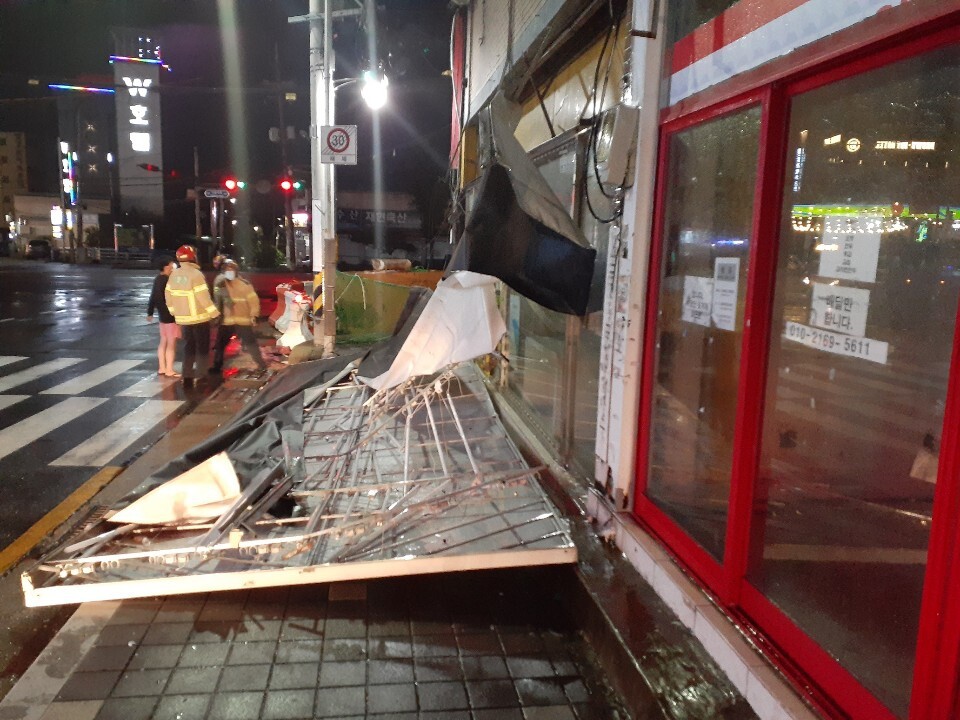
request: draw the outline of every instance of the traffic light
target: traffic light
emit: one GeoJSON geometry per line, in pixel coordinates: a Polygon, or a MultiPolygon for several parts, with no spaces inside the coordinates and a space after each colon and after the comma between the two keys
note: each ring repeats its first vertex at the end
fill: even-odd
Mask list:
{"type": "Polygon", "coordinates": [[[294,186],[294,182],[289,178],[283,178],[280,183],[280,187],[285,193],[289,193],[293,190],[294,186]]]}
{"type": "Polygon", "coordinates": [[[301,191],[304,187],[302,182],[298,180],[297,180],[293,182],[293,189],[297,191],[301,191]]]}
{"type": "Polygon", "coordinates": [[[246,184],[244,181],[235,179],[231,177],[224,180],[223,185],[225,189],[231,192],[244,189],[246,184]]]}

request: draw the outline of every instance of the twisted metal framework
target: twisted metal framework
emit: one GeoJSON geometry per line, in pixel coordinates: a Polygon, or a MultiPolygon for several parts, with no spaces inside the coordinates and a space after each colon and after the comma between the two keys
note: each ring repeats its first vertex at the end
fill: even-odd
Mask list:
{"type": "Polygon", "coordinates": [[[238,500],[216,520],[208,524],[112,527],[99,516],[86,524],[72,542],[54,551],[22,577],[26,604],[32,606],[166,594],[486,568],[576,562],[576,554],[567,523],[549,501],[535,478],[540,468],[529,467],[501,424],[474,364],[462,364],[431,379],[416,379],[377,394],[355,379],[305,395],[303,457],[268,463],[249,481],[238,500]]]}

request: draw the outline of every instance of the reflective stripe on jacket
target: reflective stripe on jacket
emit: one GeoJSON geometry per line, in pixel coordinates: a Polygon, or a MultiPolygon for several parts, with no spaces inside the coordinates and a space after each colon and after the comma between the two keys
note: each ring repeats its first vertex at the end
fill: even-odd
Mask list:
{"type": "Polygon", "coordinates": [[[205,279],[198,266],[192,263],[184,263],[178,268],[174,269],[169,277],[164,294],[166,303],[177,324],[182,325],[191,325],[209,321],[219,316],[219,312],[214,305],[205,279]]]}
{"type": "Polygon", "coordinates": [[[233,280],[225,280],[215,287],[214,295],[217,308],[223,312],[223,325],[252,325],[260,314],[260,304],[259,299],[252,285],[244,279],[238,278],[233,280]]]}

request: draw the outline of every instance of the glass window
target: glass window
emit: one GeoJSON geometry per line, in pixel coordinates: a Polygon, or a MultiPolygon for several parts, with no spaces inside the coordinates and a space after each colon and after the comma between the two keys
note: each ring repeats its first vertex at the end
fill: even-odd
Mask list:
{"type": "MultiPolygon", "coordinates": [[[[583,175],[583,192],[588,194],[589,204],[584,200],[581,204],[581,227],[590,246],[597,251],[590,297],[590,311],[579,323],[576,352],[574,357],[575,371],[573,416],[573,458],[587,476],[593,473],[595,461],[601,343],[609,238],[611,225],[603,221],[612,219],[615,212],[613,200],[601,191],[594,172],[595,162],[591,151],[588,147],[584,154],[588,157],[583,175]]],[[[589,132],[585,139],[591,138],[589,132]]]]}
{"type": "Polygon", "coordinates": [[[753,107],[671,135],[669,142],[669,155],[656,338],[655,386],[650,426],[650,449],[647,495],[719,561],[723,557],[734,432],[743,313],[757,165],[760,109],[753,107]]]}
{"type": "Polygon", "coordinates": [[[957,176],[960,52],[955,46],[867,73],[794,97],[791,107],[789,157],[779,246],[757,505],[761,514],[749,580],[899,716],[907,714],[938,454],[960,282],[960,183],[957,176]]]}
{"type": "MultiPolygon", "coordinates": [[[[566,315],[549,310],[513,291],[509,291],[507,316],[509,344],[511,351],[508,386],[521,397],[546,435],[559,441],[563,426],[563,376],[567,321],[566,315]]],[[[575,138],[535,160],[541,172],[567,211],[573,214],[577,144],[575,138]]]]}

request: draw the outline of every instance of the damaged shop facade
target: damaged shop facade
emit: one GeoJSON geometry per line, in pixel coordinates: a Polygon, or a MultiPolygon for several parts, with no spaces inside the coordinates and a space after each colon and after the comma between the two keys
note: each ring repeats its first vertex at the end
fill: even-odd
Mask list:
{"type": "Polygon", "coordinates": [[[452,33],[455,131],[450,151],[461,182],[464,221],[455,266],[498,277],[506,335],[493,379],[504,414],[582,484],[591,516],[710,652],[760,717],[945,718],[960,716],[960,359],[955,351],[960,261],[960,94],[960,3],[894,0],[720,0],[645,1],[471,0],[460,5],[452,33]],[[524,201],[543,180],[575,227],[550,222],[555,205],[524,201]]]}

